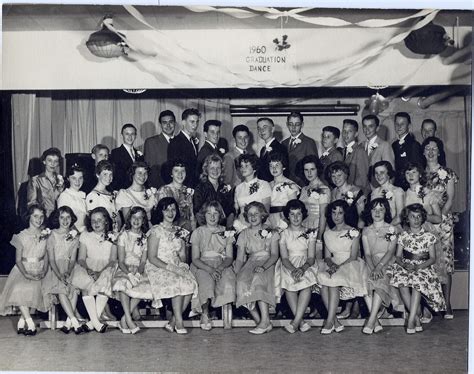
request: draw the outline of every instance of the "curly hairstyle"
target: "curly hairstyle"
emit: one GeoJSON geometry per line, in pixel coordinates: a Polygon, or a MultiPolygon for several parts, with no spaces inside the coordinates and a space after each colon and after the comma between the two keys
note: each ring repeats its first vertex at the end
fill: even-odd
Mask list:
{"type": "Polygon", "coordinates": [[[29,226],[30,219],[35,210],[38,210],[42,212],[44,216],[44,221],[42,222],[45,222],[47,218],[46,214],[46,210],[42,205],[38,204],[33,204],[28,207],[28,208],[25,215],[24,216],[24,220],[27,226],[29,226]]]}
{"type": "Polygon", "coordinates": [[[341,171],[346,175],[346,181],[350,175],[350,170],[348,166],[348,165],[341,161],[335,161],[327,166],[325,170],[325,179],[326,179],[332,188],[336,187],[332,180],[332,174],[341,171]]]}
{"type": "Polygon", "coordinates": [[[288,201],[283,210],[284,217],[288,220],[289,220],[289,215],[291,210],[300,210],[302,214],[303,220],[307,218],[308,214],[308,210],[303,202],[297,199],[293,199],[288,201]]]}
{"type": "Polygon", "coordinates": [[[105,228],[104,232],[106,233],[110,231],[111,231],[113,223],[111,218],[107,210],[103,207],[97,207],[88,212],[88,214],[85,220],[86,228],[88,232],[92,232],[93,230],[91,222],[92,215],[95,214],[102,214],[106,222],[105,228]]]}
{"type": "Polygon", "coordinates": [[[422,204],[416,203],[415,204],[411,204],[407,206],[402,210],[401,215],[401,222],[403,226],[408,227],[409,227],[409,225],[408,216],[410,212],[416,213],[420,213],[422,218],[422,224],[426,223],[427,217],[427,212],[424,208],[422,204]]]}
{"type": "Polygon", "coordinates": [[[427,179],[422,166],[417,163],[408,162],[402,171],[403,181],[403,186],[402,186],[405,190],[409,188],[409,184],[407,180],[406,179],[406,172],[414,170],[417,170],[419,173],[419,183],[423,186],[427,183],[427,179]]]}
{"type": "Polygon", "coordinates": [[[373,219],[371,213],[372,211],[375,207],[380,206],[384,208],[385,210],[384,218],[384,222],[389,223],[391,223],[392,219],[392,217],[389,203],[387,199],[385,198],[376,198],[372,200],[365,206],[364,212],[362,214],[364,221],[364,223],[365,221],[367,226],[373,224],[373,219]]]}
{"type": "MultiPolygon", "coordinates": [[[[130,187],[132,183],[133,185],[133,178],[137,169],[139,168],[143,168],[147,171],[148,175],[150,174],[150,170],[151,170],[149,166],[146,162],[142,161],[136,161],[132,163],[132,165],[128,168],[127,173],[128,178],[130,185],[129,185],[130,187]]],[[[146,184],[147,180],[145,183],[146,184]]]]}
{"type": "Polygon", "coordinates": [[[160,199],[156,207],[152,212],[151,222],[154,225],[161,223],[164,219],[164,216],[163,211],[167,209],[169,206],[174,205],[176,210],[176,215],[173,222],[175,223],[179,221],[180,217],[180,213],[178,204],[174,198],[172,197],[165,197],[161,199],[160,199]]]}
{"type": "Polygon", "coordinates": [[[112,163],[108,160],[103,160],[99,162],[98,162],[95,168],[95,173],[98,177],[100,175],[102,171],[106,170],[108,171],[112,171],[113,174],[114,172],[114,167],[112,163]]]}
{"type": "Polygon", "coordinates": [[[77,221],[77,217],[73,211],[69,206],[61,206],[52,213],[49,219],[50,227],[52,229],[56,229],[60,227],[59,218],[62,213],[66,213],[70,215],[71,219],[71,222],[69,227],[72,227],[77,221]]]}
{"type": "Polygon", "coordinates": [[[200,226],[206,225],[206,216],[205,218],[206,213],[209,208],[213,208],[217,210],[219,214],[219,220],[217,221],[220,221],[226,217],[222,206],[218,201],[214,200],[212,201],[208,201],[203,204],[200,209],[198,213],[196,213],[196,217],[197,221],[200,226]]]}
{"type": "Polygon", "coordinates": [[[346,216],[348,215],[350,207],[348,203],[344,200],[340,199],[334,201],[329,204],[328,205],[326,211],[326,217],[328,225],[331,229],[335,227],[335,224],[332,218],[332,213],[335,209],[339,207],[343,210],[344,214],[344,220],[347,224],[346,220],[346,216]]]}
{"type": "Polygon", "coordinates": [[[148,217],[146,212],[144,208],[139,206],[133,206],[129,211],[126,217],[125,222],[125,229],[127,230],[131,230],[131,219],[133,215],[141,212],[143,217],[143,221],[140,229],[142,233],[146,233],[148,231],[149,227],[148,217]]]}
{"type": "Polygon", "coordinates": [[[385,160],[383,160],[376,162],[372,167],[372,177],[375,178],[375,171],[377,167],[379,167],[383,166],[386,168],[389,178],[391,179],[395,176],[395,172],[391,163],[390,162],[385,160]]]}
{"type": "Polygon", "coordinates": [[[438,138],[433,136],[434,137],[427,137],[423,142],[421,146],[422,152],[423,152],[424,166],[426,166],[427,160],[426,162],[426,157],[424,156],[424,152],[425,148],[430,142],[434,142],[437,146],[439,152],[438,161],[441,166],[446,167],[446,155],[444,149],[444,145],[442,141],[438,138]]]}
{"type": "Polygon", "coordinates": [[[236,163],[237,167],[240,167],[242,163],[250,163],[255,173],[259,168],[260,164],[260,160],[258,156],[254,154],[242,154],[237,158],[236,163]]]}
{"type": "Polygon", "coordinates": [[[267,219],[269,217],[269,213],[267,211],[265,207],[261,202],[253,201],[246,205],[244,209],[243,215],[245,219],[249,224],[248,215],[249,210],[253,207],[255,207],[258,209],[262,216],[262,223],[264,223],[267,219]]]}
{"type": "Polygon", "coordinates": [[[323,165],[317,156],[313,154],[305,156],[302,160],[298,161],[295,167],[295,174],[303,180],[308,184],[309,184],[309,182],[306,178],[304,172],[304,166],[307,164],[313,163],[315,165],[317,172],[318,177],[321,177],[324,169],[323,165]]]}
{"type": "Polygon", "coordinates": [[[168,184],[172,182],[172,172],[174,167],[184,167],[185,169],[186,175],[188,175],[188,167],[184,160],[178,158],[176,159],[170,160],[164,163],[161,169],[161,176],[163,180],[166,184],[168,184]]]}
{"type": "Polygon", "coordinates": [[[221,175],[219,178],[219,182],[220,184],[223,180],[223,174],[222,176],[223,168],[223,160],[218,154],[214,153],[206,157],[203,163],[201,172],[200,177],[200,181],[205,182],[208,180],[208,172],[207,170],[209,166],[212,162],[220,162],[221,168],[221,175]]]}

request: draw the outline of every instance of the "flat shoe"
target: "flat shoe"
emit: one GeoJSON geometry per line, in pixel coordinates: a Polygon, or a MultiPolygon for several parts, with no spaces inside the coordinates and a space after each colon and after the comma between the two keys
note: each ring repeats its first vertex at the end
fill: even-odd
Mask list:
{"type": "Polygon", "coordinates": [[[294,326],[290,323],[289,324],[284,326],[284,328],[288,333],[292,334],[296,333],[296,330],[294,326]]]}
{"type": "Polygon", "coordinates": [[[334,328],[335,332],[339,333],[343,331],[345,328],[345,326],[343,325],[339,325],[339,326],[334,328]]]}
{"type": "Polygon", "coordinates": [[[311,325],[309,323],[305,322],[304,321],[301,325],[300,323],[299,330],[302,332],[306,332],[310,330],[311,329],[311,325]]]}
{"type": "Polygon", "coordinates": [[[24,335],[27,336],[35,336],[37,332],[36,328],[35,330],[26,329],[28,330],[25,330],[24,335]]]}
{"type": "Polygon", "coordinates": [[[174,328],[177,334],[179,334],[183,335],[188,333],[187,329],[184,328],[180,329],[178,329],[175,325],[175,328],[174,328]]]}
{"type": "Polygon", "coordinates": [[[17,330],[17,334],[24,334],[26,330],[24,329],[26,328],[18,328],[17,330]]]}
{"type": "Polygon", "coordinates": [[[374,333],[377,333],[382,331],[383,330],[383,326],[379,325],[378,325],[374,327],[374,333]]]}
{"type": "Polygon", "coordinates": [[[105,333],[107,328],[107,325],[106,324],[102,324],[101,328],[97,331],[100,333],[105,333]]]}
{"type": "Polygon", "coordinates": [[[82,326],[81,324],[81,327],[84,333],[88,333],[92,331],[87,324],[83,324],[82,326]]]}
{"type": "Polygon", "coordinates": [[[430,317],[421,317],[420,320],[422,324],[427,324],[431,322],[433,318],[432,314],[430,317]]]}
{"type": "Polygon", "coordinates": [[[423,332],[423,327],[421,326],[416,326],[415,329],[416,332],[423,332]]]}
{"type": "Polygon", "coordinates": [[[123,328],[119,325],[118,327],[120,331],[124,334],[131,334],[131,330],[127,328],[123,328]]]}
{"type": "Polygon", "coordinates": [[[266,328],[255,327],[257,328],[250,330],[249,329],[249,333],[256,335],[260,335],[271,331],[273,327],[270,323],[266,328]]]}
{"type": "Polygon", "coordinates": [[[131,335],[132,334],[136,334],[137,333],[141,330],[140,327],[139,328],[138,326],[130,330],[131,335]]]}
{"type": "Polygon", "coordinates": [[[174,328],[168,323],[167,323],[164,328],[167,331],[171,333],[175,332],[174,331],[174,328]]]}
{"type": "Polygon", "coordinates": [[[454,319],[454,315],[452,314],[448,314],[448,313],[444,315],[444,319],[449,320],[450,320],[454,319]]]}
{"type": "Polygon", "coordinates": [[[416,332],[416,328],[407,328],[406,331],[407,334],[415,334],[416,332]]]}
{"type": "Polygon", "coordinates": [[[79,328],[73,328],[74,333],[77,335],[81,334],[81,333],[85,332],[82,326],[77,327],[79,328]]]}
{"type": "Polygon", "coordinates": [[[345,319],[349,318],[350,314],[350,311],[349,313],[345,313],[343,312],[337,315],[336,316],[337,319],[345,319]]]}
{"type": "Polygon", "coordinates": [[[369,335],[373,334],[374,330],[374,328],[364,327],[363,326],[362,333],[363,333],[367,335],[369,335]]]}
{"type": "Polygon", "coordinates": [[[320,332],[323,335],[328,335],[330,334],[335,330],[334,325],[329,329],[323,328],[322,328],[320,332]]]}

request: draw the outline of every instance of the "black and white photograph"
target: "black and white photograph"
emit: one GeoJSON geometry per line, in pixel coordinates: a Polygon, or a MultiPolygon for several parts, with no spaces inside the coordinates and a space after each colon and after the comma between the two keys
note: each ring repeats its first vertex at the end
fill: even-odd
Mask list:
{"type": "Polygon", "coordinates": [[[325,7],[315,4],[205,2],[120,4],[120,0],[112,4],[3,3],[1,20],[0,155],[0,371],[153,372],[469,373],[469,306],[472,139],[472,4],[467,1],[439,7],[416,1],[409,7],[325,7]]]}

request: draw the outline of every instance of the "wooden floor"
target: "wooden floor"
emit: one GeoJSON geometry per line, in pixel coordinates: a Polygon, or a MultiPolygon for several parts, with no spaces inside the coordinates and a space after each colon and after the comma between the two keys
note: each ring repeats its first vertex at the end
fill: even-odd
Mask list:
{"type": "Polygon", "coordinates": [[[34,337],[18,336],[15,331],[16,317],[0,317],[0,370],[45,371],[117,371],[242,372],[304,372],[359,373],[364,372],[397,373],[467,373],[468,311],[457,311],[454,320],[447,321],[437,317],[428,325],[424,325],[425,332],[414,335],[407,335],[402,327],[387,326],[382,333],[370,336],[362,335],[360,327],[347,327],[342,333],[325,336],[320,335],[318,326],[306,333],[298,333],[291,335],[281,328],[275,328],[270,333],[260,336],[254,336],[248,333],[248,328],[234,328],[230,330],[216,328],[208,333],[194,327],[186,337],[168,333],[163,329],[145,329],[135,335],[123,335],[117,329],[112,329],[104,334],[92,333],[76,336],[72,334],[66,335],[59,331],[42,330],[34,337]]]}

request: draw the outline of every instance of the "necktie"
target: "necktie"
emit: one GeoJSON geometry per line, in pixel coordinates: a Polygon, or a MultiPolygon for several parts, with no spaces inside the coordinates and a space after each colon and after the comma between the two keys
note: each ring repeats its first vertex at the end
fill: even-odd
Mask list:
{"type": "Polygon", "coordinates": [[[290,142],[289,146],[290,150],[294,149],[295,145],[295,138],[291,138],[290,141],[290,142]]]}
{"type": "Polygon", "coordinates": [[[190,140],[193,146],[195,154],[197,155],[198,151],[197,153],[197,148],[195,140],[197,138],[192,137],[191,139],[190,137],[190,140]]]}
{"type": "Polygon", "coordinates": [[[346,160],[347,152],[347,147],[345,147],[344,150],[344,160],[346,160]]]}
{"type": "Polygon", "coordinates": [[[133,148],[131,148],[130,153],[131,157],[133,161],[134,163],[136,159],[135,158],[135,152],[133,148]]]}

